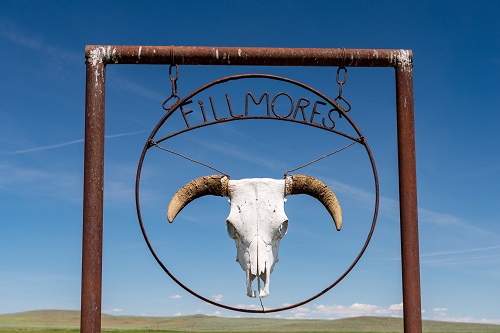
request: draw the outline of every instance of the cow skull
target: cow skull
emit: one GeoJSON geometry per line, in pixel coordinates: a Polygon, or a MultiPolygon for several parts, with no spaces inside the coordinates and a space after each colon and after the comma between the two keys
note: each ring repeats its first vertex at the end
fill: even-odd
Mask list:
{"type": "Polygon", "coordinates": [[[259,290],[259,297],[265,297],[269,295],[270,276],[278,260],[278,250],[281,239],[286,235],[288,227],[288,219],[284,210],[284,204],[286,195],[306,194],[318,199],[326,208],[334,220],[337,230],[341,230],[342,222],[342,214],[340,205],[334,193],[323,183],[314,177],[303,175],[292,175],[280,180],[264,178],[257,178],[237,180],[229,180],[228,176],[212,175],[195,179],[177,191],[169,204],[167,214],[168,221],[172,222],[178,213],[189,203],[195,199],[205,195],[229,196],[230,212],[226,222],[229,236],[235,240],[237,251],[237,261],[246,273],[247,295],[251,297],[257,297],[252,289],[252,281],[258,276],[264,283],[264,289],[259,290]]]}

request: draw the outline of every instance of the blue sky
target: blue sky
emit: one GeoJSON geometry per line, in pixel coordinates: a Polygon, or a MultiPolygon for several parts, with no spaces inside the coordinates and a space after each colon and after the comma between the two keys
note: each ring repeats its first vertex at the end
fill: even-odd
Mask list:
{"type": "MultiPolygon", "coordinates": [[[[496,132],[500,120],[498,90],[500,59],[498,1],[422,1],[418,3],[361,1],[348,3],[328,1],[304,2],[153,2],[140,5],[134,2],[1,1],[0,21],[0,120],[0,188],[2,220],[0,239],[0,314],[37,309],[80,309],[80,294],[85,81],[84,45],[178,45],[413,49],[418,192],[421,262],[422,307],[424,319],[500,323],[500,221],[497,213],[500,200],[500,140],[496,132]]],[[[140,232],[135,211],[134,186],[137,164],[146,139],[163,114],[161,103],[169,95],[168,66],[124,66],[107,67],[106,116],[106,156],[103,290],[103,313],[168,316],[200,313],[227,316],[241,315],[208,305],[186,293],[166,276],[150,255],[140,232]]],[[[282,318],[339,318],[360,315],[400,316],[402,303],[399,235],[394,80],[393,69],[350,68],[343,95],[353,104],[350,115],[368,140],[378,166],[381,194],[380,212],[373,240],[356,268],[328,294],[298,309],[279,313],[282,318]]],[[[153,244],[174,274],[202,295],[229,305],[260,308],[259,302],[246,297],[244,275],[235,260],[234,242],[226,235],[227,203],[219,198],[204,198],[186,208],[172,226],[166,223],[165,212],[169,197],[183,182],[213,172],[158,150],[149,152],[141,182],[142,203],[153,244]]],[[[298,302],[325,287],[349,265],[366,236],[373,203],[373,186],[363,150],[353,147],[305,170],[332,185],[345,211],[344,229],[338,234],[320,207],[306,198],[290,198],[285,208],[290,218],[289,232],[280,245],[280,259],[272,276],[271,295],[262,301],[268,308],[298,302]],[[318,207],[306,215],[301,207],[318,207]]],[[[227,170],[233,178],[256,177],[280,178],[284,171],[345,145],[337,136],[281,122],[245,121],[213,126],[169,141],[172,147],[227,170]]],[[[181,66],[178,84],[181,97],[213,79],[236,73],[261,72],[284,76],[304,82],[333,99],[338,91],[335,81],[336,68],[256,68],[181,66]]]]}

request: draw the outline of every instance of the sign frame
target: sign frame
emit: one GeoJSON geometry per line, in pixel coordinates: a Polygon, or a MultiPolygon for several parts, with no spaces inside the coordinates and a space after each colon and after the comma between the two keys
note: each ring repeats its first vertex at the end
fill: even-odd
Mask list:
{"type": "Polygon", "coordinates": [[[422,333],[418,223],[413,85],[413,56],[411,50],[355,49],[333,48],[278,48],[232,47],[176,46],[131,46],[89,45],[85,47],[86,67],[85,141],[84,156],[83,242],[82,247],[81,329],[81,333],[95,333],[101,331],[102,262],[104,185],[104,145],[106,66],[114,64],[199,65],[264,66],[391,67],[395,69],[396,89],[396,110],[401,248],[404,333],[422,333]]]}

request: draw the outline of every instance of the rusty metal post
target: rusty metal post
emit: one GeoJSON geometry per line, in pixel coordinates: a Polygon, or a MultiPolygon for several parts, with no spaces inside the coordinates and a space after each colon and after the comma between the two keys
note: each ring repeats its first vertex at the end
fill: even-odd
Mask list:
{"type": "Polygon", "coordinates": [[[414,100],[413,91],[412,62],[411,53],[401,53],[396,66],[396,92],[397,114],[398,157],[399,175],[401,242],[403,296],[404,328],[405,333],[422,333],[419,253],[418,218],[416,175],[416,164],[414,118],[414,100]]]}
{"type": "Polygon", "coordinates": [[[86,97],[85,120],[84,177],[83,222],[82,269],[81,310],[81,333],[96,333],[101,331],[101,302],[102,280],[102,246],[103,224],[103,194],[104,172],[104,123],[105,91],[105,64],[101,62],[86,62],[86,97]]]}

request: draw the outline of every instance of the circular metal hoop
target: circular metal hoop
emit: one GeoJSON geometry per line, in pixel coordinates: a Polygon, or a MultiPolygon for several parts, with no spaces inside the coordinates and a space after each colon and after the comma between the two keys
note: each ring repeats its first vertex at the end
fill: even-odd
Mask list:
{"type": "MultiPolygon", "coordinates": [[[[335,107],[338,104],[314,89],[300,82],[286,78],[267,74],[244,74],[225,77],[211,82],[194,91],[171,107],[164,117],[160,120],[151,133],[144,147],[140,157],[137,170],[135,190],[136,208],[140,227],[146,243],[151,253],[157,262],[167,275],[182,288],[194,296],[210,304],[229,310],[248,313],[270,313],[288,310],[304,305],[312,301],[326,293],[339,283],[354,267],[358,262],[364,253],[370,241],[374,231],[378,214],[379,200],[379,185],[378,176],[374,159],[368,144],[358,128],[341,107],[336,108],[340,115],[346,119],[357,134],[358,138],[352,137],[343,133],[332,130],[327,131],[344,136],[363,145],[369,158],[374,179],[375,191],[375,200],[373,217],[370,229],[365,242],[357,256],[345,272],[328,286],[318,293],[307,299],[297,303],[283,307],[265,310],[260,310],[237,308],[213,301],[197,293],[185,285],[172,274],[162,262],[154,250],[152,245],[149,240],[143,223],[140,206],[140,179],[142,168],[147,151],[152,146],[151,142],[158,131],[169,117],[181,106],[187,104],[190,99],[202,91],[207,89],[215,85],[231,81],[250,78],[255,78],[268,79],[286,82],[300,87],[320,97],[335,107]]],[[[283,118],[275,118],[256,116],[251,117],[237,118],[230,118],[216,122],[218,123],[236,120],[260,119],[273,120],[292,121],[326,130],[325,128],[314,124],[297,121],[293,119],[283,118]]],[[[217,123],[205,123],[200,125],[191,127],[172,134],[153,142],[158,143],[190,130],[217,123]]]]}

